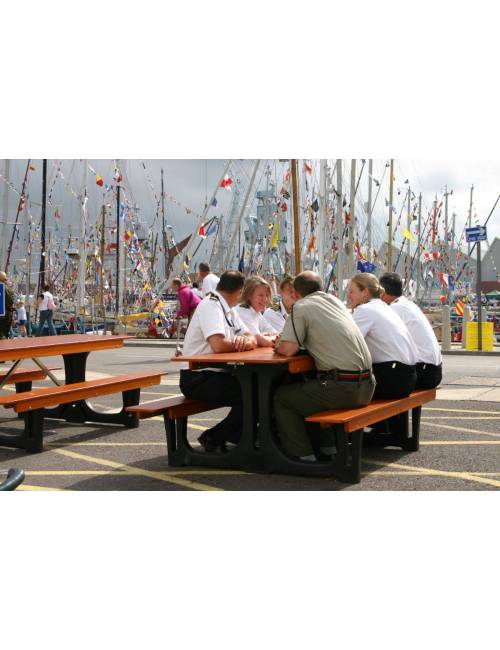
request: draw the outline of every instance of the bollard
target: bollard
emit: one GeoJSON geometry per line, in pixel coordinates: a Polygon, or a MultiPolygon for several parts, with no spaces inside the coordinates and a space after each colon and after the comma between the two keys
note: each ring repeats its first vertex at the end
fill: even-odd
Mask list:
{"type": "Polygon", "coordinates": [[[451,329],[450,312],[450,308],[448,305],[444,305],[442,309],[442,351],[450,351],[451,347],[451,329]]]}
{"type": "Polygon", "coordinates": [[[462,346],[461,346],[464,350],[466,347],[466,330],[467,324],[470,320],[470,307],[466,305],[464,307],[464,311],[462,321],[462,346]]]}

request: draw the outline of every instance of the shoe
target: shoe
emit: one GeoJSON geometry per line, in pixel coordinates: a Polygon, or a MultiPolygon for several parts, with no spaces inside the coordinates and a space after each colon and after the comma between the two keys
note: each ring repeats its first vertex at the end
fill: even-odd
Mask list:
{"type": "Polygon", "coordinates": [[[225,442],[219,443],[214,442],[206,433],[203,433],[198,439],[199,444],[203,447],[204,451],[208,453],[222,453],[228,450],[226,447],[225,442]]]}

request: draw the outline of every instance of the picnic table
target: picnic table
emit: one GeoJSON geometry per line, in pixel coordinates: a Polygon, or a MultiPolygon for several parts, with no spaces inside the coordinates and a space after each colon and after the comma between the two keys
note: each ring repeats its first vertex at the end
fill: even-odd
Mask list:
{"type": "Polygon", "coordinates": [[[283,382],[288,375],[311,371],[315,368],[313,360],[306,352],[292,357],[286,357],[275,353],[272,348],[257,348],[251,351],[216,354],[177,356],[172,361],[187,362],[191,370],[219,367],[229,367],[240,383],[243,403],[243,428],[242,437],[236,448],[229,453],[214,459],[213,455],[196,453],[185,449],[186,464],[201,464],[211,466],[221,466],[239,468],[244,467],[250,470],[272,471],[275,466],[294,462],[279,447],[272,433],[272,399],[276,386],[283,382]]]}
{"type": "Polygon", "coordinates": [[[43,444],[43,417],[58,418],[73,422],[90,422],[110,424],[120,424],[130,427],[138,426],[138,420],[133,414],[126,412],[126,408],[139,402],[140,388],[160,383],[163,372],[140,372],[86,381],[86,364],[89,353],[93,351],[122,348],[128,336],[74,334],[62,337],[41,337],[0,340],[0,361],[15,361],[7,372],[0,375],[0,389],[7,383],[16,383],[16,375],[22,379],[39,378],[34,371],[19,369],[20,364],[26,359],[32,359],[44,377],[49,376],[55,386],[32,391],[28,386],[15,395],[0,395],[0,405],[13,409],[25,417],[25,430],[20,436],[0,435],[0,444],[24,448],[30,451],[41,451],[43,444]],[[113,394],[120,392],[123,396],[123,408],[117,412],[98,412],[86,400],[96,396],[113,394]],[[65,383],[60,382],[39,357],[62,355],[65,369],[65,383]]]}

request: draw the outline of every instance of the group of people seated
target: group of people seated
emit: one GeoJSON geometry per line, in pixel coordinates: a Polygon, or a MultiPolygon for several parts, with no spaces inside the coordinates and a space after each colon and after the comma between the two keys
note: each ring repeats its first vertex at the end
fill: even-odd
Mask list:
{"type": "MultiPolygon", "coordinates": [[[[366,405],[374,398],[404,398],[414,390],[436,387],[441,382],[442,370],[441,352],[431,325],[418,306],[404,296],[402,279],[396,273],[385,273],[380,279],[369,273],[359,273],[350,279],[347,293],[350,309],[334,295],[324,292],[320,275],[306,270],[293,278],[285,278],[279,288],[281,303],[273,305],[271,285],[260,276],[246,277],[238,271],[228,269],[218,278],[216,287],[211,286],[192,311],[183,349],[185,356],[250,350],[259,347],[273,347],[279,355],[293,356],[302,349],[312,356],[317,370],[278,388],[273,397],[274,414],[279,439],[286,453],[303,461],[330,460],[336,452],[333,431],[305,422],[304,418],[317,412],[337,408],[353,408],[366,405]]],[[[242,434],[243,414],[241,389],[238,381],[226,367],[199,370],[181,370],[180,389],[186,397],[231,407],[228,416],[200,436],[199,443],[207,451],[226,452],[228,444],[237,444],[242,434]]],[[[211,273],[208,265],[203,264],[205,277],[211,273]]],[[[390,431],[390,421],[379,430],[390,431]]]]}

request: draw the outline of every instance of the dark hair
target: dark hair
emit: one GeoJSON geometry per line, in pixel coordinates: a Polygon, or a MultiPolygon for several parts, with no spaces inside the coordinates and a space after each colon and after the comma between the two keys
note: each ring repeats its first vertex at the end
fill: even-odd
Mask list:
{"type": "Polygon", "coordinates": [[[48,284],[44,284],[42,287],[43,291],[49,291],[50,289],[50,285],[48,284]]]}
{"type": "Polygon", "coordinates": [[[293,288],[294,284],[294,279],[290,276],[285,276],[283,280],[281,282],[279,286],[279,290],[283,290],[287,288],[293,288]]]}
{"type": "Polygon", "coordinates": [[[199,286],[198,282],[193,282],[192,284],[192,288],[195,289],[199,288],[199,286]]]}
{"type": "Polygon", "coordinates": [[[198,266],[199,271],[204,272],[210,272],[210,268],[209,264],[204,262],[200,262],[198,266]]]}
{"type": "Polygon", "coordinates": [[[218,291],[224,291],[228,293],[232,293],[239,290],[243,288],[245,281],[245,276],[241,272],[234,270],[229,270],[222,273],[217,288],[218,291]]]}
{"type": "Polygon", "coordinates": [[[317,291],[322,291],[323,288],[321,279],[319,275],[311,271],[304,271],[296,276],[293,282],[294,289],[303,297],[308,295],[317,291]]]}
{"type": "Polygon", "coordinates": [[[382,275],[379,279],[380,284],[388,295],[398,297],[402,296],[403,292],[403,286],[401,277],[397,273],[387,272],[382,275]]]}

